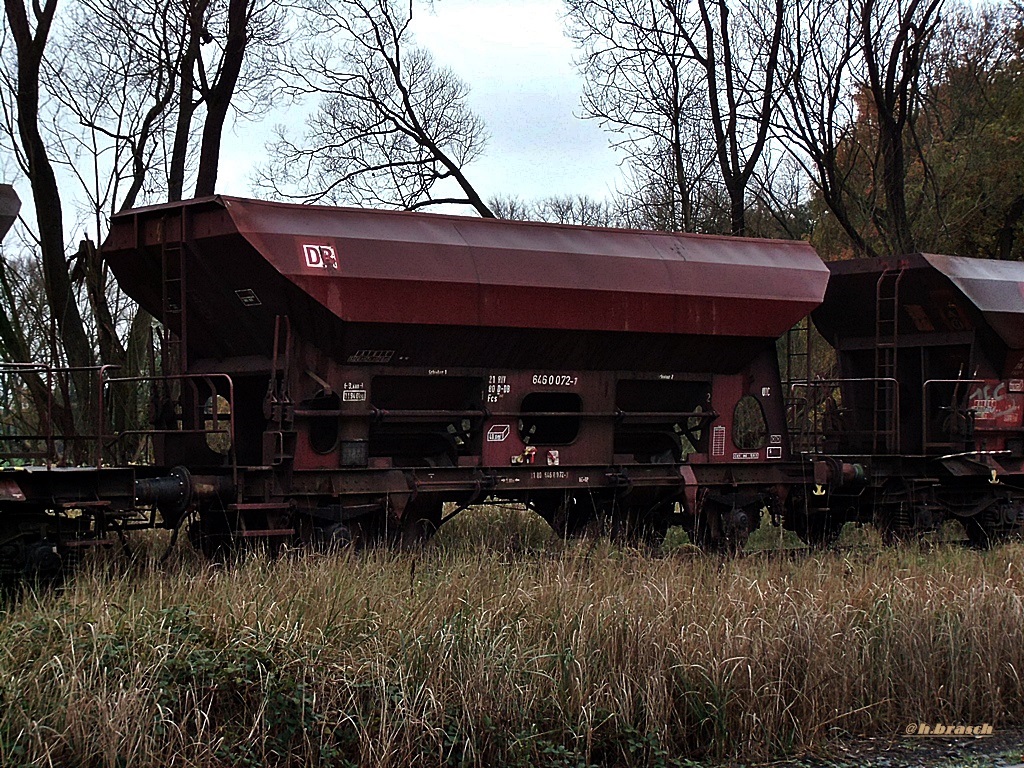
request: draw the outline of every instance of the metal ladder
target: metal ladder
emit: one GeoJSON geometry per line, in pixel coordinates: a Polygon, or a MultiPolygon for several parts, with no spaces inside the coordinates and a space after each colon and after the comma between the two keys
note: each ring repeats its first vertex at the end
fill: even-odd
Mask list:
{"type": "Polygon", "coordinates": [[[161,344],[164,375],[179,375],[187,371],[186,267],[183,218],[177,221],[179,230],[176,234],[170,231],[175,221],[166,217],[163,221],[163,242],[161,248],[161,344]]]}
{"type": "Polygon", "coordinates": [[[898,371],[898,344],[899,286],[905,271],[901,262],[896,268],[885,267],[876,284],[876,296],[874,361],[873,404],[873,452],[899,453],[899,405],[897,375],[898,371]]]}
{"type": "Polygon", "coordinates": [[[810,319],[806,317],[786,333],[786,378],[784,382],[790,433],[791,451],[795,453],[815,450],[817,431],[816,416],[810,384],[811,369],[810,340],[810,319]],[[792,396],[793,391],[792,386],[797,383],[805,383],[803,402],[792,396]]]}

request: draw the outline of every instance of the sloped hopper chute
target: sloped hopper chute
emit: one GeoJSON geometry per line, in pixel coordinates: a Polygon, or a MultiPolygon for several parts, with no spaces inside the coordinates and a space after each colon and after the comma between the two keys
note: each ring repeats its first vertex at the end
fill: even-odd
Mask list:
{"type": "Polygon", "coordinates": [[[318,344],[331,359],[367,363],[383,355],[391,365],[656,370],[735,371],[820,303],[829,273],[808,243],[620,230],[415,213],[297,205],[220,196],[125,212],[114,217],[103,253],[124,290],[160,319],[162,310],[161,265],[183,252],[188,268],[189,355],[193,360],[268,355],[276,315],[289,315],[293,331],[318,344]]]}

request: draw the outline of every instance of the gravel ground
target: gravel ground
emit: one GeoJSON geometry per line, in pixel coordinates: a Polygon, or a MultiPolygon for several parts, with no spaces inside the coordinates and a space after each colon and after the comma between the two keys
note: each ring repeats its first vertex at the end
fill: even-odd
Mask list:
{"type": "Polygon", "coordinates": [[[948,738],[907,736],[900,734],[889,737],[855,738],[841,741],[828,757],[809,756],[770,764],[772,768],[988,768],[1024,768],[1024,728],[1003,729],[997,728],[992,736],[948,738]]]}

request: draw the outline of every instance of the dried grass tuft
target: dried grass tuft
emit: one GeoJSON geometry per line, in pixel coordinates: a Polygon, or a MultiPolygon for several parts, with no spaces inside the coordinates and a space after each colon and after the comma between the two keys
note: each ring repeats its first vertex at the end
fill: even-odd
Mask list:
{"type": "Polygon", "coordinates": [[[984,553],[953,547],[886,549],[871,547],[814,556],[755,556],[734,560],[692,556],[686,548],[659,558],[594,541],[563,545],[516,510],[498,509],[467,518],[425,552],[248,557],[228,567],[210,565],[186,551],[159,567],[159,543],[143,547],[136,566],[94,562],[62,589],[9,599],[0,612],[0,765],[176,766],[455,765],[680,765],[692,757],[763,759],[821,745],[840,733],[893,734],[917,720],[1021,725],[1024,709],[1020,670],[1024,669],[1024,546],[1015,543],[984,553]]]}

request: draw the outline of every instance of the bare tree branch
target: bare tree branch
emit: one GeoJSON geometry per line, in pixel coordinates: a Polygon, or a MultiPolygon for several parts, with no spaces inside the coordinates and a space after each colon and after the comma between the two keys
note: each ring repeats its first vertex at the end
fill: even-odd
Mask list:
{"type": "Polygon", "coordinates": [[[271,163],[257,173],[257,186],[278,195],[309,201],[344,202],[414,209],[445,202],[471,205],[482,217],[493,215],[465,174],[464,167],[481,154],[487,135],[481,120],[466,107],[467,87],[448,70],[437,67],[427,51],[409,46],[410,7],[403,9],[390,0],[308,0],[307,43],[300,57],[289,66],[288,88],[291,95],[319,98],[319,102],[307,119],[304,135],[296,140],[283,127],[270,147],[271,163]],[[434,197],[435,186],[449,179],[462,194],[434,197]]]}

